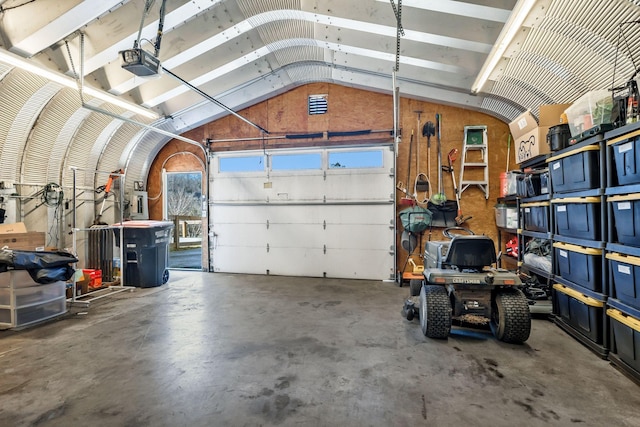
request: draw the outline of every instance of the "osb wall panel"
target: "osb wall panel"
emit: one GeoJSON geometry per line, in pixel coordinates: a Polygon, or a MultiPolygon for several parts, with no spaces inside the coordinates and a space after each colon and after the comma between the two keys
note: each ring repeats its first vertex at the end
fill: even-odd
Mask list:
{"type": "MultiPolygon", "coordinates": [[[[477,233],[487,235],[494,239],[498,250],[494,207],[499,193],[499,185],[500,173],[517,166],[512,163],[507,167],[507,149],[509,133],[508,125],[493,117],[477,112],[436,104],[402,98],[400,104],[400,121],[402,128],[402,141],[399,145],[397,161],[397,180],[410,194],[414,195],[414,183],[417,173],[423,173],[428,176],[431,186],[431,194],[438,193],[439,187],[449,200],[456,200],[451,173],[444,171],[438,174],[437,134],[430,138],[430,150],[427,137],[422,136],[422,127],[428,120],[436,124],[436,114],[441,115],[441,128],[440,137],[442,166],[448,166],[447,155],[452,149],[458,149],[457,157],[453,163],[455,181],[459,188],[464,132],[464,126],[473,125],[486,125],[488,133],[489,199],[485,199],[484,192],[475,186],[467,188],[461,195],[460,205],[463,215],[472,217],[462,225],[477,233]],[[411,169],[409,172],[410,146],[412,145],[411,169]],[[411,135],[412,130],[414,135],[412,144],[411,135]]],[[[426,240],[443,240],[442,229],[433,228],[422,236],[422,248],[426,240]]],[[[481,179],[481,169],[465,169],[464,179],[481,179]]],[[[404,264],[408,255],[398,242],[399,254],[398,258],[400,269],[404,264]]],[[[398,205],[405,195],[398,190],[396,193],[398,205]]],[[[419,201],[425,200],[430,194],[417,193],[419,201]]],[[[477,153],[468,157],[468,161],[478,161],[477,153]]],[[[420,257],[422,250],[415,250],[415,256],[420,257]]],[[[403,206],[398,206],[398,210],[402,210],[403,206]]]]}
{"type": "Polygon", "coordinates": [[[210,148],[215,151],[303,146],[322,146],[338,144],[378,141],[390,141],[393,124],[393,104],[390,96],[324,83],[316,83],[303,86],[241,111],[240,115],[267,130],[270,134],[262,135],[260,131],[234,116],[230,115],[203,126],[205,137],[211,140],[210,148]],[[285,135],[357,131],[361,130],[386,131],[358,137],[346,137],[302,139],[284,139],[285,135]],[[307,109],[309,95],[326,95],[328,103],[328,113],[321,115],[309,115],[307,109]],[[245,139],[254,138],[250,141],[224,141],[228,139],[245,139]]]}
{"type": "MultiPolygon", "coordinates": [[[[392,142],[390,131],[393,126],[393,102],[391,96],[325,83],[314,83],[297,88],[239,112],[242,116],[269,131],[263,138],[260,131],[234,116],[230,115],[190,131],[186,136],[199,141],[210,140],[209,147],[212,151],[219,151],[302,146],[322,146],[349,143],[392,142]],[[328,114],[309,116],[307,110],[307,101],[309,95],[327,95],[328,114]],[[326,138],[326,132],[360,131],[361,130],[383,131],[355,137],[326,138]],[[283,135],[325,133],[322,138],[304,139],[283,139],[283,135]]],[[[447,165],[447,154],[453,149],[460,150],[453,164],[456,181],[459,185],[464,125],[486,125],[488,129],[489,199],[485,199],[484,192],[473,186],[462,193],[460,204],[463,215],[472,217],[464,225],[476,233],[490,236],[497,242],[494,208],[499,192],[499,174],[518,165],[507,163],[508,125],[483,113],[404,98],[400,99],[400,123],[402,138],[398,146],[397,167],[397,182],[412,194],[416,173],[423,173],[430,178],[432,193],[437,193],[440,185],[448,200],[456,200],[451,174],[443,171],[441,180],[438,171],[437,136],[432,136],[429,150],[426,137],[422,136],[422,127],[426,121],[436,122],[436,113],[441,115],[441,130],[440,137],[442,165],[447,165]],[[415,134],[411,145],[411,131],[415,134]],[[409,158],[410,144],[412,152],[409,158]]],[[[202,170],[192,154],[181,158],[175,154],[186,150],[202,158],[196,147],[174,140],[166,145],[155,160],[149,174],[150,214],[154,219],[161,216],[161,200],[153,197],[159,194],[162,165],[167,170],[202,170]]],[[[442,229],[434,229],[423,234],[421,246],[429,239],[442,239],[442,229]]],[[[398,264],[401,269],[408,255],[401,247],[398,232],[398,264]]],[[[427,199],[431,194],[418,193],[418,200],[427,199]]],[[[465,171],[465,179],[473,179],[478,176],[465,171]]],[[[396,191],[397,203],[405,195],[400,191],[396,191]]],[[[472,162],[478,158],[468,158],[472,162]]]]}

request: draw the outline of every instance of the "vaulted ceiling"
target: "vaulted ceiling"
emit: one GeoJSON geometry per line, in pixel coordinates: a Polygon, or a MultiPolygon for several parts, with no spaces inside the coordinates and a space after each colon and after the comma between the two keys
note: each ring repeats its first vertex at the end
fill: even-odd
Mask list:
{"type": "MultiPolygon", "coordinates": [[[[624,83],[634,73],[640,60],[640,7],[637,0],[430,0],[167,0],[159,59],[163,67],[190,84],[184,85],[166,72],[152,78],[140,78],[121,68],[119,51],[132,48],[141,30],[141,46],[152,53],[156,38],[161,0],[156,1],[141,25],[146,0],[0,0],[0,153],[2,161],[0,180],[19,182],[69,182],[69,166],[83,165],[89,169],[106,170],[125,167],[134,180],[143,179],[154,155],[171,137],[230,113],[195,91],[190,86],[236,111],[309,82],[328,82],[391,94],[395,66],[396,84],[401,96],[481,111],[508,122],[527,108],[536,113],[540,104],[572,102],[586,92],[624,83]],[[510,28],[514,31],[512,40],[502,40],[510,28]],[[521,10],[528,12],[519,21],[515,15],[521,10]],[[132,111],[131,105],[142,106],[145,111],[132,111]],[[483,73],[488,81],[478,82],[483,73]]],[[[85,185],[93,186],[93,174],[86,174],[85,185]]]]}

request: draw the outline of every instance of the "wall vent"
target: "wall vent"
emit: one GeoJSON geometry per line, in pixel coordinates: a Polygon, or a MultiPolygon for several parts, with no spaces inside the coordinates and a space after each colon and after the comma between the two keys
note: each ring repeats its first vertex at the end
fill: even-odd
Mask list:
{"type": "Polygon", "coordinates": [[[308,114],[311,115],[325,114],[327,112],[328,108],[327,95],[310,95],[308,98],[308,114]]]}

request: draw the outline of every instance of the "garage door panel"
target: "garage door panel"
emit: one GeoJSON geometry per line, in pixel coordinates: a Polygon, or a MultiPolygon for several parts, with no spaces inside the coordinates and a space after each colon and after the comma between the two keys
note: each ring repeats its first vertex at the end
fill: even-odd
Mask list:
{"type": "Polygon", "coordinates": [[[223,247],[219,246],[213,250],[214,262],[213,267],[213,271],[218,272],[236,273],[257,274],[266,274],[267,267],[266,258],[267,253],[265,247],[223,247]]]}
{"type": "Polygon", "coordinates": [[[266,259],[269,269],[269,274],[316,277],[322,277],[325,270],[325,257],[321,249],[307,248],[273,248],[269,253],[266,259]]]}
{"type": "Polygon", "coordinates": [[[267,219],[273,224],[318,224],[322,223],[322,206],[296,205],[269,205],[264,207],[267,219]]]}
{"type": "Polygon", "coordinates": [[[347,278],[373,280],[388,279],[394,277],[394,266],[393,268],[394,256],[388,251],[380,250],[358,251],[336,248],[328,250],[326,257],[326,269],[327,277],[347,278]],[[348,259],[348,262],[343,261],[348,259]]]}
{"type": "Polygon", "coordinates": [[[323,173],[314,174],[302,173],[297,173],[293,180],[291,175],[281,175],[271,176],[269,180],[272,184],[270,200],[291,201],[291,202],[302,201],[307,201],[312,202],[323,201],[325,192],[321,189],[324,187],[323,173]]]}
{"type": "Polygon", "coordinates": [[[362,250],[368,248],[389,248],[390,238],[393,238],[393,230],[388,230],[385,232],[377,226],[361,225],[334,225],[327,228],[325,239],[327,246],[334,248],[341,248],[362,250]]]}
{"type": "Polygon", "coordinates": [[[306,249],[307,248],[322,248],[324,244],[323,230],[320,225],[288,224],[277,224],[270,227],[266,237],[270,245],[286,248],[286,247],[306,249]]]}
{"type": "Polygon", "coordinates": [[[213,228],[213,232],[216,238],[214,244],[221,250],[227,247],[239,248],[242,247],[257,247],[266,248],[268,242],[263,236],[264,228],[259,226],[242,224],[229,224],[227,225],[219,225],[213,228]],[[224,230],[219,232],[218,230],[224,230]]]}
{"type": "Polygon", "coordinates": [[[387,201],[392,199],[390,188],[393,189],[393,177],[388,170],[380,170],[376,172],[364,172],[354,169],[351,173],[345,174],[327,174],[326,184],[322,187],[327,200],[352,200],[375,201],[387,201]],[[381,191],[381,189],[389,189],[386,191],[381,191]]]}
{"type": "Polygon", "coordinates": [[[232,206],[216,205],[211,209],[211,213],[213,224],[235,224],[239,223],[246,224],[261,224],[266,230],[267,220],[267,215],[264,209],[260,207],[232,206]]]}
{"type": "MultiPolygon", "coordinates": [[[[385,153],[385,166],[381,168],[337,170],[325,167],[323,171],[296,170],[290,171],[277,170],[269,174],[229,174],[213,172],[211,183],[211,227],[216,235],[212,253],[213,271],[244,272],[248,273],[320,277],[324,276],[379,280],[393,278],[395,259],[391,249],[395,243],[395,235],[392,228],[395,211],[393,200],[395,188],[393,178],[389,173],[394,160],[392,150],[385,153]]],[[[233,155],[219,152],[216,156],[233,155]]]]}
{"type": "Polygon", "coordinates": [[[210,195],[209,200],[215,203],[226,202],[239,202],[264,201],[268,198],[268,193],[263,184],[267,181],[266,176],[236,176],[227,178],[218,178],[214,179],[214,185],[210,185],[210,195]]]}
{"type": "Polygon", "coordinates": [[[337,209],[327,209],[322,212],[323,218],[328,224],[333,225],[368,224],[383,225],[387,226],[393,223],[393,214],[390,210],[393,206],[392,202],[383,204],[370,204],[344,205],[337,209]]]}

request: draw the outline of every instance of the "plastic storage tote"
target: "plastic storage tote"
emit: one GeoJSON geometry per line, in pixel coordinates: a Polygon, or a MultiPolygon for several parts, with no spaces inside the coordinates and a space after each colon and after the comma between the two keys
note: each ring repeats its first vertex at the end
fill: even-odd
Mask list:
{"type": "Polygon", "coordinates": [[[600,147],[597,145],[589,145],[584,147],[578,148],[559,154],[548,159],[549,169],[551,177],[552,193],[558,193],[580,191],[594,189],[600,187],[600,147]]]}
{"type": "Polygon", "coordinates": [[[607,145],[611,146],[614,161],[615,173],[618,185],[627,185],[640,183],[640,137],[636,136],[631,138],[617,138],[607,142],[607,145]]]}
{"type": "Polygon", "coordinates": [[[497,227],[505,228],[506,227],[507,219],[507,205],[505,204],[496,204],[495,207],[495,218],[497,227]]]}
{"type": "Polygon", "coordinates": [[[611,273],[611,296],[616,299],[635,308],[640,309],[640,258],[632,256],[613,252],[605,255],[609,263],[609,269],[611,273]]]}
{"type": "Polygon", "coordinates": [[[613,239],[620,243],[631,246],[640,247],[640,193],[633,193],[635,194],[609,196],[606,202],[611,203],[613,213],[615,236],[613,239]]]}
{"type": "Polygon", "coordinates": [[[550,202],[536,202],[534,203],[522,203],[520,206],[523,212],[523,227],[525,230],[545,233],[549,231],[549,210],[550,202]]]}
{"type": "Polygon", "coordinates": [[[601,240],[600,208],[601,204],[599,197],[575,197],[569,198],[555,199],[551,202],[553,206],[556,233],[562,236],[570,237],[589,240],[601,240]]]}
{"type": "Polygon", "coordinates": [[[566,324],[595,343],[601,344],[603,341],[603,330],[604,302],[564,285],[555,283],[553,286],[553,298],[557,313],[566,324]]]}
{"type": "Polygon", "coordinates": [[[635,376],[640,375],[640,312],[615,300],[609,300],[606,315],[610,318],[612,333],[612,353],[634,371],[630,372],[635,376]]]}
{"type": "Polygon", "coordinates": [[[603,251],[600,249],[591,248],[560,242],[553,242],[555,259],[555,274],[579,286],[599,293],[603,292],[602,285],[602,255],[603,251]]]}
{"type": "Polygon", "coordinates": [[[568,120],[571,136],[575,137],[595,127],[611,122],[611,113],[613,105],[611,92],[607,90],[595,90],[587,93],[581,97],[565,110],[568,120]]]}

